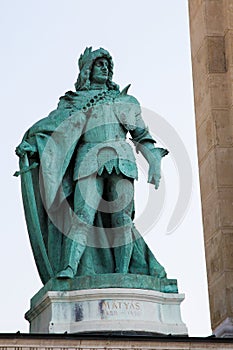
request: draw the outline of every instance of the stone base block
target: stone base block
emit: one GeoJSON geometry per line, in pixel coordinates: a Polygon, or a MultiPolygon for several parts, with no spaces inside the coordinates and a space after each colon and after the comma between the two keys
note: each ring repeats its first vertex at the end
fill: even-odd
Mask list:
{"type": "Polygon", "coordinates": [[[184,294],[172,293],[165,293],[149,290],[118,288],[110,288],[106,289],[77,290],[73,291],[47,291],[43,297],[26,313],[25,317],[30,323],[30,333],[56,333],[113,332],[144,332],[160,334],[187,335],[187,326],[181,321],[180,304],[184,298],[184,294]]]}
{"type": "Polygon", "coordinates": [[[228,317],[217,327],[216,328],[213,333],[216,337],[227,338],[233,338],[233,318],[229,317],[228,317]]]}

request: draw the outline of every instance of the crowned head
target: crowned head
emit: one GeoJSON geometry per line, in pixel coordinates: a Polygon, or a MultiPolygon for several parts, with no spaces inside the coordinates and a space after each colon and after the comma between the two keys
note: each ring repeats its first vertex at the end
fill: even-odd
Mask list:
{"type": "Polygon", "coordinates": [[[75,84],[76,91],[84,90],[88,90],[92,89],[92,83],[95,82],[104,83],[109,90],[119,90],[119,86],[112,81],[113,71],[113,61],[111,56],[108,51],[102,48],[98,49],[99,50],[92,51],[92,47],[90,47],[85,49],[84,53],[80,55],[78,62],[80,72],[77,80],[75,84]]]}

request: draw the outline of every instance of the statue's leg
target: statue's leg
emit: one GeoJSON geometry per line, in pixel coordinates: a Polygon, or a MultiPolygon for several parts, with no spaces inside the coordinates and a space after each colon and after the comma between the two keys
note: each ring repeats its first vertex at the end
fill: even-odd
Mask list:
{"type": "Polygon", "coordinates": [[[76,183],[74,197],[74,210],[73,221],[65,242],[63,254],[63,263],[64,269],[56,276],[59,278],[73,278],[76,274],[79,262],[86,247],[88,234],[92,234],[94,220],[103,191],[103,178],[94,175],[81,179],[76,183]]]}
{"type": "Polygon", "coordinates": [[[108,179],[107,188],[108,200],[112,202],[113,206],[113,212],[111,213],[112,233],[114,236],[113,242],[115,263],[116,265],[115,271],[118,273],[127,273],[128,271],[133,248],[132,237],[132,221],[133,201],[134,193],[133,180],[125,177],[122,173],[118,175],[116,173],[112,173],[108,179]]]}

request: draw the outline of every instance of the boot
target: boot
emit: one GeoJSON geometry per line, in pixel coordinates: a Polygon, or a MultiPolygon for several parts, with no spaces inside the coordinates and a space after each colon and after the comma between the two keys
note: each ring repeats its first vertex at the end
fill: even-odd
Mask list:
{"type": "Polygon", "coordinates": [[[124,273],[124,274],[128,273],[129,269],[130,262],[132,254],[133,246],[132,242],[128,244],[117,247],[114,248],[115,263],[116,265],[115,272],[118,273],[124,273]]]}
{"type": "Polygon", "coordinates": [[[63,253],[63,266],[65,266],[66,267],[59,272],[58,273],[56,277],[60,279],[70,279],[74,278],[77,272],[78,265],[85,249],[86,245],[80,243],[74,240],[67,238],[66,241],[65,245],[65,249],[63,253]]]}

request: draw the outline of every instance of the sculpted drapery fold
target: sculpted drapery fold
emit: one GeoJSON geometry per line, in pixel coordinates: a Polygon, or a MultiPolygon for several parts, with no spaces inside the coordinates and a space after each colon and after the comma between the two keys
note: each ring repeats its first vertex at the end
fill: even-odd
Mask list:
{"type": "Polygon", "coordinates": [[[160,278],[167,278],[164,269],[154,257],[144,240],[135,227],[133,221],[134,216],[133,183],[138,176],[136,162],[131,146],[126,140],[128,134],[136,147],[148,161],[150,168],[149,182],[158,187],[160,176],[160,165],[162,157],[168,153],[164,148],[155,148],[153,139],[143,121],[139,102],[127,93],[127,88],[120,92],[119,87],[112,81],[113,63],[110,54],[104,49],[93,51],[89,47],[79,59],[80,74],[76,83],[76,92],[67,92],[60,100],[57,109],[31,127],[26,133],[16,151],[20,158],[20,170],[25,213],[29,235],[36,263],[42,282],[46,283],[50,278],[73,278],[77,276],[89,276],[110,273],[124,273],[148,275],[160,278]],[[121,183],[121,191],[117,193],[118,183],[121,183]],[[114,209],[111,203],[118,203],[114,209]],[[103,210],[103,203],[107,206],[103,210]]]}

